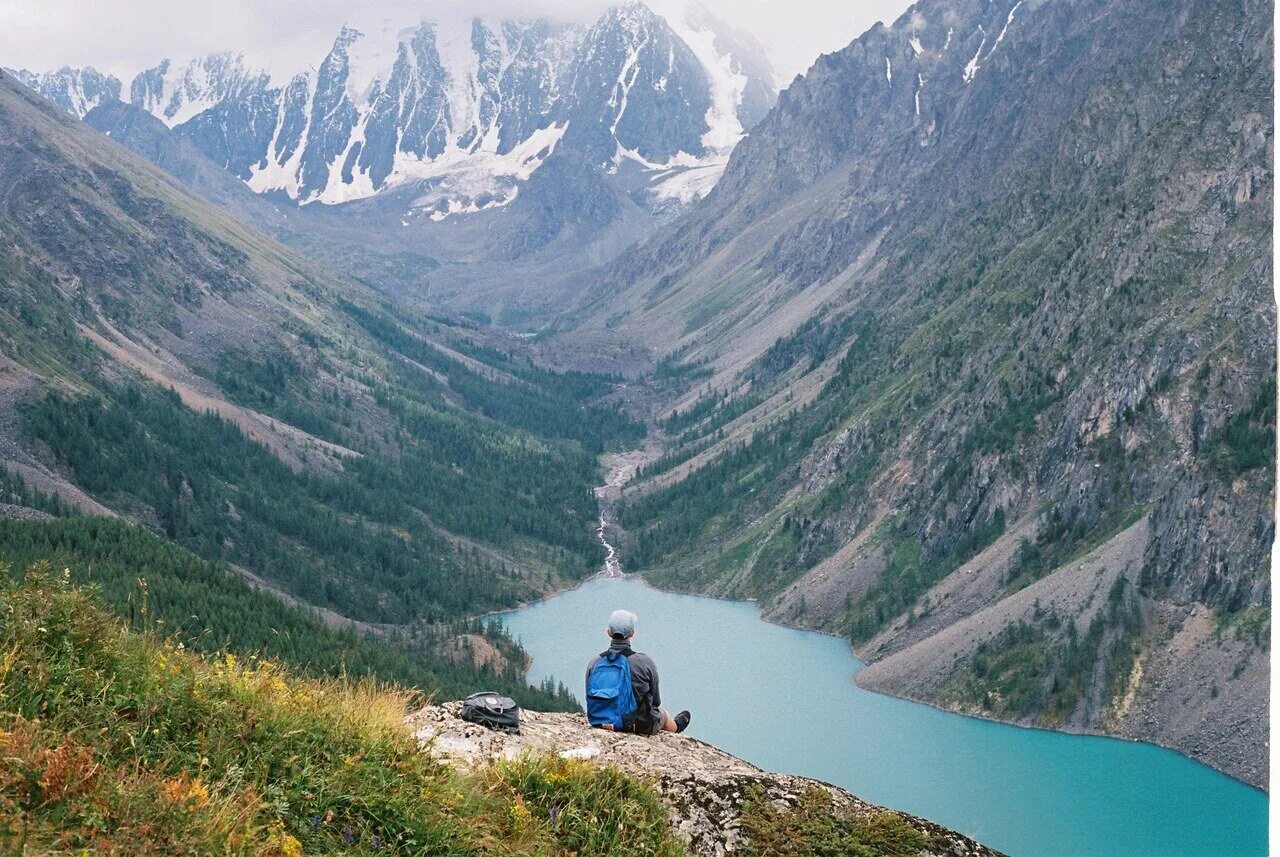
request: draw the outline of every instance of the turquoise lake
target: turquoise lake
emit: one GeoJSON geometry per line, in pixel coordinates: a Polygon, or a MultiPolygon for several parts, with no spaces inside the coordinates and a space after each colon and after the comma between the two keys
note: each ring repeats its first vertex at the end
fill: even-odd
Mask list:
{"type": "Polygon", "coordinates": [[[534,684],[549,675],[564,681],[581,699],[586,661],[607,646],[603,629],[610,611],[623,607],[639,614],[635,647],[652,655],[659,666],[663,704],[670,712],[689,707],[694,714],[689,733],[766,769],[804,775],[840,785],[864,799],[932,819],[1016,857],[1098,857],[1102,855],[1264,855],[1267,851],[1267,795],[1171,751],[1146,744],[1020,728],[957,715],[857,688],[852,677],[862,666],[842,639],[770,625],[761,619],[755,605],[661,592],[633,579],[598,580],[500,618],[534,658],[529,678],[534,684]]]}

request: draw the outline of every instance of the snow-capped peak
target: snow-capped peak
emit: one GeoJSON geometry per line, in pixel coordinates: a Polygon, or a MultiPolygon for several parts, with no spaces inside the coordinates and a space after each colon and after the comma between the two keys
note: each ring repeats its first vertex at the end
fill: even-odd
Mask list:
{"type": "MultiPolygon", "coordinates": [[[[660,14],[636,0],[610,8],[592,27],[542,20],[494,20],[449,13],[411,26],[385,18],[358,18],[342,28],[325,54],[306,70],[277,77],[251,66],[240,53],[220,53],[189,60],[166,59],[136,75],[127,95],[259,192],[284,192],[300,203],[343,203],[415,182],[422,186],[415,207],[437,217],[505,204],[552,153],[567,147],[593,163],[615,168],[625,160],[646,175],[655,199],[686,201],[706,193],[718,177],[731,150],[773,97],[772,72],[762,73],[760,59],[743,55],[741,37],[699,8],[680,5],[660,14]]],[[[87,69],[23,78],[79,116],[103,99],[120,99],[120,81],[102,82],[87,69]]]]}

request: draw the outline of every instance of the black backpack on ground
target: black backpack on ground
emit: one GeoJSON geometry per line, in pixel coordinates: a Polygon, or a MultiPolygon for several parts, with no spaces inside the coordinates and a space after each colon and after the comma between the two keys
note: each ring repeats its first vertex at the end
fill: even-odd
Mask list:
{"type": "Polygon", "coordinates": [[[520,708],[513,699],[490,692],[475,693],[463,700],[460,715],[463,720],[481,725],[494,730],[518,734],[520,730],[520,708]]]}

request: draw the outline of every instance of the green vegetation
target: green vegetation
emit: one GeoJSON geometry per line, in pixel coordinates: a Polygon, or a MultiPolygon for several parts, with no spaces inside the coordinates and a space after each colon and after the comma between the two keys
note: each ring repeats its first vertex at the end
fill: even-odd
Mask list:
{"type": "Polygon", "coordinates": [[[542,438],[576,441],[593,457],[609,447],[642,437],[645,427],[614,408],[594,407],[588,402],[611,389],[614,379],[577,372],[558,373],[516,361],[500,351],[458,341],[460,353],[470,352],[474,357],[497,371],[513,375],[516,382],[497,378],[463,364],[389,314],[366,309],[343,301],[343,309],[380,344],[447,379],[443,387],[436,378],[425,384],[421,372],[408,371],[401,360],[396,362],[396,377],[428,401],[441,401],[445,391],[461,399],[467,410],[507,426],[523,430],[542,438]]]}
{"type": "Polygon", "coordinates": [[[221,354],[214,379],[233,401],[254,408],[266,410],[274,407],[294,379],[300,376],[301,368],[296,360],[287,352],[281,349],[263,351],[255,354],[244,349],[232,349],[221,354]]]}
{"type": "Polygon", "coordinates": [[[664,386],[673,386],[698,380],[714,375],[714,369],[704,361],[684,362],[682,352],[678,351],[666,355],[658,361],[652,374],[653,380],[664,386]]]}
{"type": "Polygon", "coordinates": [[[1127,579],[1123,575],[1116,578],[1104,606],[1098,610],[1085,634],[1081,635],[1071,619],[1064,624],[1056,613],[1037,608],[1034,620],[1006,627],[994,638],[978,646],[970,663],[951,676],[942,693],[949,702],[975,707],[994,716],[1007,719],[1034,718],[1041,726],[1060,726],[1073,714],[1082,699],[1091,699],[1096,693],[1106,705],[1122,694],[1141,648],[1143,620],[1138,599],[1134,597],[1127,579]],[[1096,669],[1099,662],[1107,665],[1101,673],[1096,669]]]}
{"type": "Polygon", "coordinates": [[[333,608],[353,618],[375,621],[441,620],[495,609],[532,594],[513,582],[503,563],[445,539],[432,524],[500,544],[527,537],[559,549],[551,556],[568,575],[585,573],[598,560],[599,546],[592,538],[594,461],[467,430],[465,421],[408,450],[397,463],[375,455],[346,461],[338,474],[295,471],[218,416],[188,411],[173,393],[138,384],[104,388],[102,396],[73,399],[47,394],[26,415],[28,434],[43,441],[81,487],[120,510],[155,520],[159,531],[203,558],[239,564],[281,585],[310,604],[333,608]]]}
{"type": "Polygon", "coordinates": [[[613,767],[596,767],[580,761],[552,757],[545,759],[525,756],[512,762],[497,762],[486,778],[492,791],[514,806],[513,813],[518,825],[545,832],[558,852],[575,855],[617,855],[621,857],[681,857],[685,852],[669,831],[667,809],[652,789],[613,767]]]}
{"type": "MultiPolygon", "coordinates": [[[[234,349],[221,353],[213,379],[231,401],[276,417],[286,423],[318,437],[340,444],[359,444],[359,439],[353,430],[352,404],[350,395],[342,395],[336,388],[312,384],[298,359],[282,348],[267,348],[259,352],[251,352],[244,349],[234,349]]],[[[302,338],[316,344],[316,339],[304,330],[302,338]]],[[[323,364],[316,351],[310,351],[311,356],[323,364]]]]}
{"type": "Polygon", "coordinates": [[[932,557],[924,557],[918,540],[889,526],[881,537],[889,548],[887,568],[852,607],[846,619],[849,638],[855,642],[865,641],[883,628],[885,624],[905,612],[930,588],[990,544],[1003,533],[1005,525],[1004,509],[997,508],[990,518],[961,534],[957,541],[932,557]]]}
{"type": "Polygon", "coordinates": [[[1140,519],[1145,510],[1141,507],[1126,508],[1122,503],[1105,510],[1102,520],[1091,524],[1085,521],[1074,507],[1065,514],[1056,506],[1049,509],[1043,517],[1034,540],[1022,539],[1011,561],[1006,580],[1006,594],[1012,594],[1028,586],[1054,570],[1088,553],[1140,519]]]}
{"type": "MultiPolygon", "coordinates": [[[[769,509],[788,490],[795,473],[793,466],[858,412],[865,421],[861,445],[846,467],[820,495],[791,511],[794,517],[817,520],[859,509],[886,445],[903,431],[907,422],[902,414],[886,408],[870,408],[873,398],[866,388],[866,374],[887,358],[876,317],[858,313],[837,323],[838,330],[854,338],[825,394],[814,404],[796,411],[756,431],[748,442],[731,445],[715,459],[677,483],[627,503],[620,510],[621,523],[635,538],[628,555],[639,565],[660,565],[689,554],[688,545],[708,542],[713,535],[722,537],[769,509]],[[850,390],[852,397],[829,393],[850,390]]],[[[685,429],[679,440],[688,448],[698,448],[730,421],[773,394],[785,375],[785,361],[809,356],[821,363],[835,340],[816,324],[806,326],[792,339],[781,340],[751,368],[752,388],[726,403],[721,396],[710,396],[668,419],[667,430],[685,429]]],[[[758,591],[774,591],[824,554],[804,539],[789,539],[795,552],[806,549],[806,561],[769,552],[771,568],[760,562],[752,578],[758,591]]]]}
{"type": "Polygon", "coordinates": [[[1276,378],[1271,373],[1245,409],[1231,417],[1223,426],[1213,433],[1209,443],[1211,461],[1221,471],[1230,475],[1237,475],[1259,468],[1274,469],[1276,437],[1276,378]]]}
{"type": "Polygon", "coordinates": [[[1220,638],[1229,631],[1239,640],[1248,640],[1258,647],[1269,646],[1271,625],[1271,610],[1269,606],[1253,605],[1234,611],[1223,611],[1219,613],[1216,620],[1215,635],[1220,638]]]}
{"type": "Polygon", "coordinates": [[[296,855],[316,854],[527,854],[676,855],[681,852],[667,829],[664,808],[649,789],[612,771],[560,759],[529,757],[462,774],[421,753],[403,720],[413,695],[366,681],[300,679],[267,660],[247,664],[231,656],[213,659],[182,650],[149,634],[126,631],[60,579],[34,575],[23,586],[0,589],[0,650],[6,652],[0,678],[0,845],[13,852],[296,855]]]}
{"type": "Polygon", "coordinates": [[[4,503],[36,510],[55,516],[67,516],[72,514],[71,508],[57,498],[29,489],[23,480],[11,473],[5,467],[0,467],[0,503],[4,503]]]}
{"type": "Polygon", "coordinates": [[[697,400],[686,409],[673,411],[662,423],[662,427],[669,433],[676,434],[686,431],[725,406],[726,401],[723,395],[714,392],[697,400]]]}
{"type": "Polygon", "coordinates": [[[931,847],[931,838],[910,824],[901,814],[886,810],[860,810],[851,807],[840,808],[828,792],[812,785],[799,795],[794,806],[782,808],[768,798],[759,786],[749,788],[742,818],[742,830],[746,840],[742,852],[749,857],[908,857],[926,852],[931,847]]]}
{"type": "Polygon", "coordinates": [[[699,441],[685,445],[677,445],[657,459],[639,468],[636,475],[636,480],[641,480],[667,472],[688,461],[707,449],[722,438],[721,433],[715,433],[699,441]]]}
{"type": "Polygon", "coordinates": [[[32,521],[0,520],[0,563],[16,571],[41,563],[58,570],[68,569],[73,585],[91,585],[101,601],[137,631],[158,632],[190,649],[272,659],[310,676],[374,677],[412,687],[446,698],[458,698],[483,689],[499,690],[536,709],[576,710],[576,703],[564,688],[530,688],[524,680],[523,654],[512,641],[476,621],[455,621],[435,626],[416,626],[382,638],[331,629],[302,610],[287,606],[276,597],[252,588],[223,565],[207,562],[144,529],[116,520],[93,517],[78,517],[61,520],[32,521]],[[444,642],[459,635],[484,633],[507,659],[501,668],[473,666],[469,661],[444,655],[444,642]]]}

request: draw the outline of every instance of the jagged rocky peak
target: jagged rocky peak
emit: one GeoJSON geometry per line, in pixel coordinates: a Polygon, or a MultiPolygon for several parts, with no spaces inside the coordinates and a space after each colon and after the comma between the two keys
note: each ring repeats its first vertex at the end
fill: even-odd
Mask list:
{"type": "Polygon", "coordinates": [[[757,126],[754,138],[729,168],[728,184],[741,188],[775,183],[788,190],[796,183],[808,184],[846,158],[901,134],[913,137],[919,149],[934,146],[949,119],[974,100],[973,85],[987,72],[1001,69],[1008,60],[1009,45],[1025,8],[1021,0],[926,0],[915,5],[889,25],[877,24],[842,50],[820,56],[810,69],[779,94],[776,109],[757,126]]]}
{"type": "Polygon", "coordinates": [[[265,87],[269,79],[264,73],[248,70],[244,57],[237,53],[223,52],[192,60],[184,64],[177,64],[169,59],[139,73],[130,84],[130,101],[155,115],[171,127],[178,126],[218,104],[231,99],[243,98],[251,89],[265,87]]]}
{"type": "Polygon", "coordinates": [[[4,69],[30,88],[52,101],[61,108],[80,118],[98,105],[121,100],[121,81],[114,76],[102,73],[90,66],[75,68],[64,66],[57,70],[41,73],[9,68],[4,69]]]}
{"type": "Polygon", "coordinates": [[[601,163],[629,158],[643,165],[666,164],[682,153],[697,158],[707,153],[703,138],[708,129],[707,115],[712,105],[709,76],[688,45],[678,38],[668,23],[640,2],[630,2],[611,9],[587,32],[573,83],[574,102],[569,113],[575,139],[588,155],[601,163]]]}
{"type": "MultiPolygon", "coordinates": [[[[655,198],[688,201],[703,194],[717,180],[730,150],[773,100],[772,72],[757,45],[700,10],[663,17],[637,1],[610,8],[592,27],[556,21],[449,17],[402,26],[385,21],[374,27],[345,26],[314,68],[277,81],[234,53],[215,54],[180,64],[168,59],[138,74],[128,89],[129,101],[149,111],[258,192],[282,192],[298,202],[342,203],[408,184],[421,188],[410,209],[436,218],[505,204],[562,141],[580,157],[614,173],[623,164],[646,177],[655,198]]],[[[104,97],[120,98],[118,80],[114,92],[85,99],[73,80],[26,74],[23,79],[80,116],[104,97]]]]}

